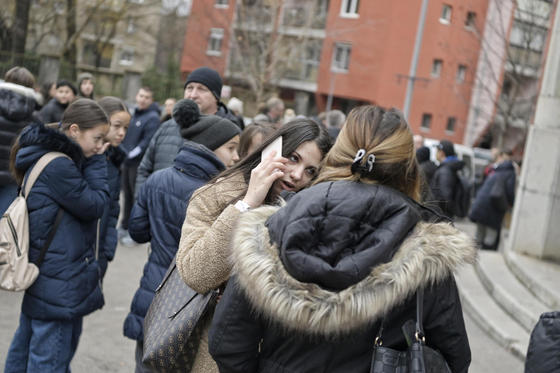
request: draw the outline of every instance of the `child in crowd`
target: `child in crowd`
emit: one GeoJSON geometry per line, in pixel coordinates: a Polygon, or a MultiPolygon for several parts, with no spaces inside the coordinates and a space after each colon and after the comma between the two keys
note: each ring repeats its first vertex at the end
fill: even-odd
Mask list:
{"type": "Polygon", "coordinates": [[[94,99],[94,83],[93,74],[85,72],[78,75],[77,83],[78,89],[77,96],[83,98],[94,99]]]}
{"type": "Polygon", "coordinates": [[[110,120],[110,129],[104,140],[111,144],[105,153],[107,162],[108,182],[108,186],[110,195],[109,202],[105,207],[103,214],[100,221],[99,236],[99,244],[98,263],[100,270],[100,275],[102,280],[106,272],[108,261],[112,261],[115,254],[116,247],[118,242],[118,232],[116,227],[120,211],[119,199],[121,190],[121,176],[120,167],[122,162],[127,155],[119,146],[126,134],[131,118],[131,116],[126,106],[121,99],[114,97],[105,97],[98,101],[98,102],[108,115],[110,120]]]}
{"type": "Polygon", "coordinates": [[[40,115],[44,124],[59,123],[62,118],[65,111],[73,100],[77,93],[77,91],[73,84],[69,80],[62,79],[57,82],[55,95],[41,110],[40,115]]]}
{"type": "Polygon", "coordinates": [[[276,130],[270,124],[261,122],[262,123],[253,123],[246,127],[241,136],[240,140],[239,151],[239,155],[241,159],[251,153],[270,135],[276,130]]]}
{"type": "Polygon", "coordinates": [[[60,123],[52,126],[33,124],[23,131],[12,148],[11,157],[11,168],[17,183],[21,185],[24,179],[42,156],[53,151],[65,153],[71,159],[60,157],[49,163],[38,178],[26,199],[29,219],[29,261],[34,263],[60,209],[63,213],[60,223],[41,265],[38,278],[25,292],[19,326],[13,338],[9,349],[4,372],[9,373],[20,372],[70,372],[69,365],[76,350],[82,329],[82,317],[102,307],[104,302],[100,284],[95,248],[97,221],[101,216],[109,197],[107,182],[107,163],[104,153],[110,144],[103,141],[110,129],[109,120],[104,110],[92,100],[82,99],[69,106],[60,123]]]}
{"type": "Polygon", "coordinates": [[[157,171],[150,175],[139,191],[136,202],[133,207],[129,224],[129,233],[136,242],[151,242],[151,252],[146,263],[140,285],[132,301],[131,310],[124,324],[124,335],[137,341],[136,358],[136,373],[151,371],[142,364],[143,348],[143,321],[154,295],[177,251],[181,234],[181,229],[192,193],[220,172],[232,166],[239,159],[237,152],[240,129],[228,119],[212,115],[201,115],[199,107],[194,101],[186,99],[180,101],[174,106],[173,113],[180,128],[181,134],[186,140],[175,159],[173,166],[157,171]]]}

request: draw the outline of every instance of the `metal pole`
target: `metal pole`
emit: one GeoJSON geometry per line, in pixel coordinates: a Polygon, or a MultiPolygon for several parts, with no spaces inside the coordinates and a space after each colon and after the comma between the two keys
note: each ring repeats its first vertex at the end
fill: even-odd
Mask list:
{"type": "Polygon", "coordinates": [[[336,75],[337,73],[333,71],[332,74],[331,79],[331,83],[329,91],[329,93],[326,106],[326,110],[327,112],[331,110],[332,106],[333,99],[333,95],[335,86],[336,75]]]}
{"type": "Polygon", "coordinates": [[[423,0],[416,36],[411,65],[408,81],[407,90],[403,110],[404,117],[408,122],[413,93],[415,80],[418,61],[421,47],[424,28],[425,20],[426,18],[429,0],[423,0]]]}

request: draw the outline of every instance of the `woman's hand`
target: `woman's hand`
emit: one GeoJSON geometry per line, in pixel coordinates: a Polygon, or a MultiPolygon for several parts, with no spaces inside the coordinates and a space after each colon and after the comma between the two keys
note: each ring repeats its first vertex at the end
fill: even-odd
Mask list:
{"type": "Polygon", "coordinates": [[[253,209],[259,207],[264,201],[273,183],[285,175],[282,171],[286,169],[285,165],[289,160],[280,156],[275,158],[276,151],[272,151],[268,157],[260,163],[257,167],[252,170],[247,193],[243,201],[253,209]]]}
{"type": "Polygon", "coordinates": [[[105,143],[104,143],[102,147],[97,153],[98,154],[104,154],[106,150],[107,150],[110,145],[110,144],[111,143],[107,142],[105,143]]]}

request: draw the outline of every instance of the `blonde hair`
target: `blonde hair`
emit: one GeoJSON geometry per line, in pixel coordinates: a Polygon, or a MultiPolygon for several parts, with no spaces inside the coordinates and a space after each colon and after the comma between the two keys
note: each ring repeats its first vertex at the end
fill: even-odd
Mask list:
{"type": "Polygon", "coordinates": [[[346,122],[339,135],[335,144],[324,160],[319,174],[314,184],[329,181],[360,181],[366,183],[385,185],[401,191],[417,201],[421,201],[421,178],[415,154],[412,131],[399,110],[395,108],[387,109],[377,106],[362,106],[354,109],[349,115],[346,122]],[[375,158],[371,171],[363,173],[358,172],[352,173],[352,165],[357,154],[360,149],[364,149],[366,154],[362,161],[362,165],[367,162],[368,155],[373,154],[375,158]]]}

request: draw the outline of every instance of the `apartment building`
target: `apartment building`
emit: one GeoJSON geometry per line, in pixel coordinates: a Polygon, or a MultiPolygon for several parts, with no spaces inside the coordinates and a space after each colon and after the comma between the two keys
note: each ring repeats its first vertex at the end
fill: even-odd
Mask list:
{"type": "MultiPolygon", "coordinates": [[[[211,66],[234,82],[249,78],[246,67],[253,62],[254,51],[239,49],[239,41],[255,33],[269,35],[269,42],[276,43],[275,48],[261,48],[262,62],[267,68],[263,78],[278,88],[281,97],[292,103],[297,113],[310,115],[325,110],[327,106],[347,112],[363,103],[403,108],[422,1],[396,0],[239,0],[202,0],[194,3],[186,34],[181,69],[185,75],[199,66],[211,66]],[[243,19],[246,15],[242,8],[258,7],[259,20],[249,22],[243,19]],[[278,66],[282,73],[274,76],[278,66]],[[289,54],[297,49],[296,57],[289,54]]],[[[447,139],[461,143],[464,136],[474,78],[480,50],[480,31],[485,23],[488,0],[433,0],[429,3],[422,40],[409,119],[413,131],[430,138],[447,139]]]]}

